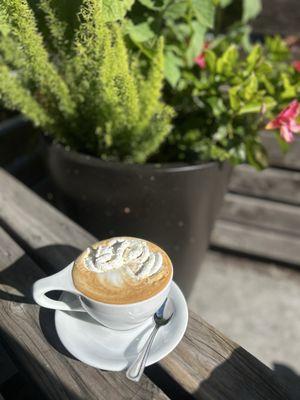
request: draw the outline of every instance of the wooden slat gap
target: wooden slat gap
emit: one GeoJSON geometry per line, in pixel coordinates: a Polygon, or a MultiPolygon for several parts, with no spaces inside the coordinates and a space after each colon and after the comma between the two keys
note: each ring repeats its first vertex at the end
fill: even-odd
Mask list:
{"type": "Polygon", "coordinates": [[[285,268],[292,271],[299,273],[299,264],[287,262],[282,260],[278,261],[277,259],[275,264],[274,260],[269,258],[258,255],[252,253],[250,254],[246,252],[236,250],[225,247],[212,243],[209,245],[209,250],[216,253],[221,254],[227,255],[231,256],[235,258],[241,258],[246,260],[260,263],[271,264],[276,268],[280,269],[285,268]]]}
{"type": "Polygon", "coordinates": [[[271,198],[267,196],[261,195],[257,195],[253,193],[249,192],[250,193],[240,192],[236,190],[231,190],[228,193],[233,195],[237,195],[242,197],[260,200],[263,200],[273,202],[277,204],[282,204],[295,207],[299,207],[299,205],[295,203],[291,202],[287,200],[281,199],[271,198]]]}

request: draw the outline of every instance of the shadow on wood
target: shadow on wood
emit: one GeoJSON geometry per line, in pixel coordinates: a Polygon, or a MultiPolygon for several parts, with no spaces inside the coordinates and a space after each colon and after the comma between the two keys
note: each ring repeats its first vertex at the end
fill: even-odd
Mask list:
{"type": "Polygon", "coordinates": [[[278,379],[278,381],[286,386],[289,397],[290,395],[290,400],[299,400],[300,390],[300,375],[299,375],[292,369],[287,366],[282,364],[274,363],[273,367],[274,369],[274,373],[278,379]]]}
{"type": "MultiPolygon", "coordinates": [[[[15,260],[5,269],[0,270],[0,299],[6,301],[12,301],[17,303],[36,304],[32,296],[32,286],[36,280],[41,278],[40,271],[33,272],[31,260],[27,254],[23,254],[19,259],[15,260]],[[4,285],[5,290],[1,289],[1,285],[4,285]],[[28,268],[29,263],[31,263],[30,268],[28,268]]],[[[52,347],[69,358],[74,358],[64,347],[60,341],[55,329],[54,316],[54,310],[50,310],[45,308],[40,308],[39,317],[40,327],[45,337],[52,347]]],[[[37,257],[41,257],[43,259],[48,257],[51,258],[59,253],[67,254],[73,257],[79,254],[80,250],[71,246],[55,245],[43,247],[37,250],[37,257]]],[[[53,296],[52,291],[49,297],[57,299],[62,291],[55,291],[53,296]]]]}
{"type": "MultiPolygon", "coordinates": [[[[32,258],[33,261],[49,259],[50,260],[62,254],[64,255],[64,265],[58,265],[57,270],[62,269],[79,254],[80,254],[81,250],[68,245],[52,245],[42,247],[36,250],[35,254],[32,254],[33,257],[29,257],[27,254],[23,254],[20,258],[14,259],[8,267],[4,269],[0,269],[0,285],[5,285],[5,290],[0,289],[0,300],[13,301],[12,302],[33,304],[34,302],[32,295],[32,286],[35,281],[41,278],[39,270],[34,271],[32,267],[32,258]],[[27,267],[30,263],[30,268],[27,267]]],[[[44,262],[39,264],[47,274],[51,274],[55,271],[49,271],[47,264],[44,262]]]]}
{"type": "Polygon", "coordinates": [[[68,358],[75,359],[71,353],[64,347],[60,340],[55,327],[55,310],[51,310],[41,307],[39,314],[39,321],[41,330],[46,339],[51,346],[56,350],[68,358]]]}
{"type": "MultiPolygon", "coordinates": [[[[15,340],[13,336],[9,334],[0,327],[0,335],[7,348],[13,349],[13,356],[17,354],[17,358],[13,357],[13,361],[18,365],[20,361],[22,365],[25,362],[27,367],[26,371],[29,374],[24,375],[26,380],[30,386],[34,388],[34,395],[30,398],[42,399],[40,400],[53,399],[59,399],[82,400],[83,397],[75,394],[70,387],[68,387],[61,382],[59,371],[55,371],[52,367],[47,368],[36,358],[32,352],[27,350],[25,346],[21,346],[21,344],[15,340]],[[33,386],[32,378],[40,384],[44,381],[44,387],[42,391],[34,384],[33,386]],[[45,395],[47,393],[47,398],[45,395]]],[[[18,385],[16,385],[13,399],[17,399],[18,385]]],[[[22,368],[23,373],[25,372],[22,368]]]]}
{"type": "MultiPolygon", "coordinates": [[[[272,393],[274,385],[270,382],[275,381],[279,381],[277,372],[272,371],[266,366],[261,363],[242,348],[239,347],[234,349],[229,358],[213,370],[209,377],[200,383],[198,389],[194,392],[194,396],[202,400],[210,400],[213,395],[214,400],[252,400],[254,399],[269,400],[271,394],[273,399],[279,398],[276,389],[272,393]],[[266,381],[266,387],[264,394],[261,390],[258,394],[255,382],[255,377],[257,373],[256,368],[250,369],[249,365],[245,368],[243,361],[246,355],[249,357],[253,358],[253,367],[258,366],[263,370],[266,375],[272,377],[269,382],[270,384],[266,381]]],[[[294,400],[290,397],[286,397],[286,400],[294,400]]],[[[281,378],[281,385],[284,382],[281,378]]]]}
{"type": "MultiPolygon", "coordinates": [[[[33,304],[34,302],[32,297],[31,290],[32,285],[36,280],[40,278],[40,274],[34,270],[30,269],[30,274],[28,274],[28,264],[30,260],[27,255],[22,255],[19,259],[13,260],[11,264],[7,265],[6,268],[2,268],[0,264],[0,297],[1,301],[11,301],[16,303],[20,303],[33,304]]],[[[7,251],[9,252],[9,248],[7,251]]]]}

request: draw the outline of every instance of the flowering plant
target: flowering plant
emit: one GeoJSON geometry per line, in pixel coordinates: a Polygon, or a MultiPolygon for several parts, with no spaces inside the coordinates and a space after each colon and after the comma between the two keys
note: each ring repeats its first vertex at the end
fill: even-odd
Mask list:
{"type": "Polygon", "coordinates": [[[288,143],[294,142],[294,133],[300,133],[300,124],[298,124],[296,119],[300,112],[300,104],[297,100],[293,100],[285,109],[280,112],[276,118],[271,121],[266,125],[266,129],[270,129],[272,130],[276,129],[280,129],[280,137],[288,143]]]}
{"type": "MultiPolygon", "coordinates": [[[[195,65],[191,71],[186,71],[175,90],[170,88],[166,94],[167,101],[173,106],[177,113],[173,130],[167,139],[162,150],[165,157],[177,157],[185,161],[204,160],[228,160],[235,164],[241,163],[246,161],[257,168],[263,168],[268,164],[265,150],[260,140],[259,131],[265,127],[266,120],[271,119],[293,100],[298,98],[300,94],[299,74],[291,64],[289,49],[279,37],[267,38],[264,44],[256,44],[251,47],[250,51],[242,50],[238,43],[232,43],[226,36],[222,39],[218,38],[210,42],[209,46],[195,60],[195,65]]],[[[278,141],[292,142],[292,136],[287,134],[287,126],[290,132],[298,133],[298,126],[296,120],[298,109],[294,101],[292,107],[292,111],[287,115],[292,117],[281,130],[281,135],[277,135],[278,141]]],[[[282,126],[277,120],[272,124],[268,124],[268,128],[276,129],[282,126]]]]}
{"type": "Polygon", "coordinates": [[[247,162],[260,169],[267,164],[265,151],[260,141],[259,130],[269,120],[268,129],[280,130],[277,140],[290,142],[299,130],[297,119],[299,107],[296,101],[300,96],[299,61],[292,62],[288,45],[278,37],[266,38],[264,43],[250,44],[247,22],[256,16],[261,7],[260,0],[243,0],[240,15],[236,16],[231,10],[238,10],[235,0],[75,0],[67,3],[56,0],[41,0],[37,3],[26,0],[3,0],[0,4],[0,98],[7,107],[20,111],[61,143],[76,150],[103,158],[131,162],[201,162],[213,160],[228,160],[234,164],[247,162]]]}
{"type": "MultiPolygon", "coordinates": [[[[300,96],[299,69],[299,62],[292,62],[290,50],[287,45],[279,36],[266,38],[264,42],[251,44],[247,22],[259,13],[262,4],[257,0],[245,0],[240,15],[231,18],[232,12],[238,8],[234,1],[176,1],[162,0],[158,3],[151,0],[137,0],[128,15],[130,27],[148,33],[134,36],[130,30],[128,34],[134,49],[151,59],[151,42],[158,32],[162,32],[165,38],[165,76],[167,83],[164,93],[165,101],[173,106],[176,112],[174,128],[153,158],[157,161],[187,161],[228,160],[234,164],[247,162],[259,169],[267,165],[266,152],[260,140],[259,132],[266,124],[267,119],[271,119],[292,101],[300,96]],[[233,25],[226,23],[230,18],[233,25]]],[[[282,146],[287,135],[276,135],[282,146]]],[[[275,130],[277,125],[273,124],[267,127],[275,130]]]]}

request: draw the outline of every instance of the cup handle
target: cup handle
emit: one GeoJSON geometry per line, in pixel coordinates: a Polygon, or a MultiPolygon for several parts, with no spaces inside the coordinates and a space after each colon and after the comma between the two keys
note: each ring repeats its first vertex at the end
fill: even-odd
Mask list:
{"type": "Polygon", "coordinates": [[[83,307],[79,303],[78,298],[67,303],[63,301],[50,299],[46,294],[47,292],[56,290],[60,290],[69,292],[79,297],[80,293],[74,286],[72,280],[72,271],[73,263],[62,270],[55,274],[37,281],[33,285],[32,292],[34,300],[41,306],[51,309],[61,310],[68,311],[84,311],[83,307]]]}

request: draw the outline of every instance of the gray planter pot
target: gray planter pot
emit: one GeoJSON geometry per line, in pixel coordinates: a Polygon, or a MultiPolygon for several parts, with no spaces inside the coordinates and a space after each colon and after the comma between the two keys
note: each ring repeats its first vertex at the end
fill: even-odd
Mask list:
{"type": "Polygon", "coordinates": [[[175,278],[187,297],[189,295],[208,246],[211,230],[226,191],[231,169],[230,165],[213,162],[193,165],[173,164],[158,166],[149,164],[143,165],[131,165],[114,162],[106,162],[93,157],[66,150],[61,146],[52,144],[48,146],[47,163],[56,191],[56,197],[62,210],[81,225],[100,239],[113,236],[126,235],[141,237],[155,242],[167,251],[173,261],[175,278]]]}

